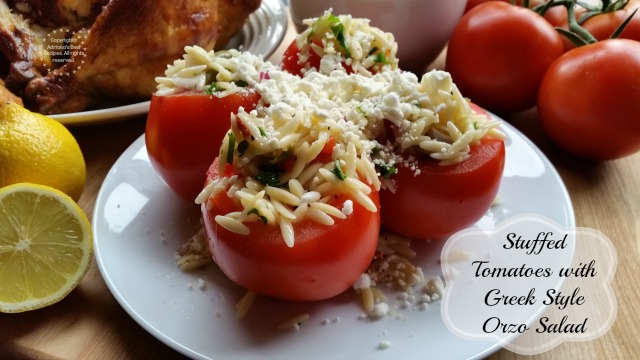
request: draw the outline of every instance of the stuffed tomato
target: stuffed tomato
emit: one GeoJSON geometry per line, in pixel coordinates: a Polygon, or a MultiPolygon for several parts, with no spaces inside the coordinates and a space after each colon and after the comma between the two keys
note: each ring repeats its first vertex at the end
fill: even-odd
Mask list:
{"type": "Polygon", "coordinates": [[[382,213],[383,223],[387,229],[410,238],[423,239],[437,239],[446,237],[475,223],[486,213],[495,199],[499,188],[505,161],[505,149],[503,140],[490,137],[482,138],[477,144],[470,145],[469,158],[458,163],[443,166],[437,161],[424,155],[416,155],[414,163],[407,165],[398,163],[395,173],[389,177],[394,181],[393,190],[388,189],[381,192],[382,213]]]}
{"type": "MultiPolygon", "coordinates": [[[[380,222],[379,212],[365,207],[349,194],[338,194],[320,202],[304,202],[305,195],[284,205],[302,209],[308,213],[300,219],[291,219],[291,225],[282,225],[282,218],[279,225],[275,219],[269,219],[263,213],[270,210],[258,210],[258,206],[247,211],[242,202],[229,197],[227,192],[221,192],[211,198],[207,204],[201,205],[206,231],[209,236],[210,251],[217,265],[235,283],[254,292],[282,299],[293,300],[321,300],[340,294],[351,286],[367,268],[374,254],[377,245],[380,222]],[[254,220],[237,227],[235,216],[242,217],[243,212],[254,220]],[[319,215],[318,211],[326,211],[324,215],[319,215]],[[345,205],[350,210],[344,211],[345,205]],[[333,216],[333,220],[326,221],[333,216]]],[[[209,172],[208,180],[212,182],[220,179],[216,162],[209,172]]],[[[368,195],[374,205],[378,207],[378,192],[374,190],[368,195]]],[[[311,192],[307,192],[306,198],[319,197],[311,192]]]]}
{"type": "Polygon", "coordinates": [[[174,192],[187,201],[192,203],[204,185],[206,171],[218,153],[221,143],[230,126],[230,116],[241,108],[249,111],[256,108],[260,102],[260,94],[250,86],[259,80],[260,72],[253,66],[254,71],[241,73],[234,70],[233,65],[242,54],[235,52],[221,52],[208,54],[200,48],[187,47],[184,59],[179,60],[167,69],[165,76],[155,79],[159,82],[158,90],[152,97],[145,132],[146,147],[152,165],[164,181],[174,192]],[[213,67],[207,59],[209,55],[220,67],[213,67]],[[225,65],[231,69],[225,69],[225,65]]]}
{"type": "Polygon", "coordinates": [[[335,70],[340,70],[350,73],[372,74],[385,70],[396,70],[399,62],[396,57],[397,45],[392,34],[371,26],[367,19],[353,18],[348,15],[334,15],[327,10],[321,17],[305,20],[308,28],[300,34],[288,47],[283,55],[282,68],[290,73],[301,76],[309,72],[320,72],[328,75],[335,70]]]}
{"type": "MultiPolygon", "coordinates": [[[[233,117],[231,129],[223,143],[219,157],[208,172],[208,182],[198,200],[202,203],[202,210],[210,251],[216,263],[229,278],[239,285],[257,293],[288,300],[320,300],[334,296],[348,289],[364,273],[373,257],[377,246],[380,224],[379,202],[373,167],[365,164],[362,142],[345,142],[345,129],[321,120],[307,128],[294,117],[275,116],[272,112],[268,118],[242,112],[233,117]]],[[[305,113],[309,109],[299,108],[305,113]]],[[[309,111],[309,118],[315,116],[309,111]]]]}
{"type": "Polygon", "coordinates": [[[502,134],[492,127],[497,124],[485,110],[471,103],[467,104],[454,87],[445,102],[450,101],[466,104],[446,115],[457,121],[458,126],[453,126],[448,121],[444,127],[437,124],[427,131],[421,140],[402,146],[402,140],[396,140],[396,136],[402,136],[396,126],[387,126],[387,133],[393,140],[393,149],[398,155],[399,161],[395,162],[391,170],[385,168],[385,176],[389,184],[381,193],[382,223],[385,228],[401,235],[416,239],[438,239],[447,237],[476,223],[488,210],[495,201],[500,185],[505,163],[505,147],[502,134]],[[467,130],[461,133],[460,128],[467,130]]]}

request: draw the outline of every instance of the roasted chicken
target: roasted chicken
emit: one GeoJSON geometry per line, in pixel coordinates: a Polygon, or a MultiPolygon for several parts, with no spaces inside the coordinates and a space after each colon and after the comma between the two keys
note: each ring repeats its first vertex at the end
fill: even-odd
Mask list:
{"type": "Polygon", "coordinates": [[[7,88],[22,97],[27,107],[45,114],[66,113],[81,111],[99,103],[148,99],[155,88],[155,77],[163,74],[168,63],[181,56],[185,45],[198,45],[206,49],[220,48],[241,28],[250,14],[260,6],[260,0],[111,0],[106,3],[89,28],[84,27],[101,1],[87,1],[93,5],[79,8],[71,5],[82,2],[67,0],[50,1],[36,0],[23,0],[18,3],[30,10],[24,14],[16,10],[9,12],[7,3],[0,4],[0,50],[9,65],[5,77],[7,88]],[[53,3],[58,4],[57,11],[50,11],[55,15],[45,21],[35,22],[34,13],[40,19],[45,13],[43,9],[53,3]],[[52,24],[56,25],[54,29],[45,27],[52,24]]]}

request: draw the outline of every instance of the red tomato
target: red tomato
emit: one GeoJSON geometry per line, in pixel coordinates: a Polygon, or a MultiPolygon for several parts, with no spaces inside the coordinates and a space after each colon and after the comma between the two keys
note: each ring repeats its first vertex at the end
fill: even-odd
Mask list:
{"type": "MultiPolygon", "coordinates": [[[[624,9],[612,12],[594,16],[587,20],[582,26],[599,41],[607,39],[613,34],[617,27],[625,21],[636,9],[640,8],[640,2],[630,1],[624,9]]],[[[622,38],[640,41],[640,14],[636,13],[631,19],[619,37],[622,38]]]]}
{"type": "MultiPolygon", "coordinates": [[[[304,220],[294,225],[295,243],[293,247],[289,247],[285,244],[278,226],[259,222],[246,224],[250,229],[250,235],[239,235],[224,229],[215,222],[215,216],[238,210],[238,205],[223,192],[213,199],[214,206],[208,212],[204,203],[202,209],[206,231],[209,237],[209,246],[215,262],[226,275],[238,285],[261,294],[287,300],[304,301],[320,300],[332,297],[341,293],[353,285],[360,275],[365,272],[373,257],[377,246],[380,223],[380,212],[370,212],[354,200],[353,213],[343,220],[336,218],[334,226],[326,226],[310,220],[304,220]]],[[[338,208],[350,197],[341,194],[331,202],[338,208]]],[[[217,161],[214,162],[208,174],[209,179],[215,179],[217,175],[217,161]]],[[[373,190],[370,196],[377,206],[379,202],[377,191],[373,190]]]]}
{"type": "Polygon", "coordinates": [[[295,39],[288,47],[283,55],[282,65],[282,69],[294,75],[303,76],[302,69],[304,69],[306,64],[311,68],[320,69],[320,64],[321,58],[314,51],[310,51],[307,61],[304,63],[299,63],[299,55],[300,51],[297,46],[295,39]]]}
{"type": "Polygon", "coordinates": [[[494,1],[478,5],[461,18],[450,39],[446,59],[446,70],[450,72],[454,81],[464,95],[470,98],[479,105],[491,111],[501,114],[507,114],[522,111],[534,106],[539,85],[542,78],[549,65],[563,53],[562,39],[553,27],[539,15],[531,10],[501,2],[494,1]]]}
{"type": "Polygon", "coordinates": [[[477,145],[471,147],[470,158],[460,163],[448,166],[442,166],[435,160],[425,157],[419,158],[417,164],[420,173],[416,176],[415,170],[399,165],[397,173],[391,177],[396,183],[395,193],[387,190],[380,191],[382,225],[392,231],[405,236],[418,239],[436,239],[446,237],[475,223],[486,213],[496,196],[500,183],[505,161],[505,149],[503,141],[486,137],[477,145]]]}
{"type": "Polygon", "coordinates": [[[637,82],[640,77],[640,42],[624,39],[611,39],[576,48],[564,54],[549,68],[542,82],[538,99],[538,108],[539,118],[545,131],[554,142],[567,151],[582,157],[601,160],[619,158],[640,150],[640,87],[637,82]]]}
{"type": "Polygon", "coordinates": [[[247,111],[255,108],[261,96],[255,91],[242,91],[222,98],[191,92],[168,96],[153,96],[147,120],[145,135],[146,147],[153,167],[172,190],[185,200],[192,202],[202,189],[206,179],[205,173],[213,160],[218,154],[222,140],[230,126],[230,116],[243,106],[247,111]]]}
{"type": "MultiPolygon", "coordinates": [[[[303,76],[303,68],[320,70],[321,57],[314,51],[310,49],[308,57],[305,62],[299,63],[300,58],[299,57],[300,51],[298,48],[295,39],[286,50],[283,56],[282,65],[282,69],[294,75],[303,76]]],[[[348,74],[354,73],[352,67],[343,63],[343,67],[348,74]]]]}

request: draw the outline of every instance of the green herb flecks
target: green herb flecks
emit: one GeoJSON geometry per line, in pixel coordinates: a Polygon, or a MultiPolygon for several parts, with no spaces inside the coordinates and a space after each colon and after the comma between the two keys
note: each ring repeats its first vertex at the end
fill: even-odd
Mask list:
{"type": "Polygon", "coordinates": [[[204,91],[205,94],[210,95],[220,91],[222,90],[218,88],[216,82],[212,82],[204,91]]]}
{"type": "Polygon", "coordinates": [[[229,140],[228,144],[226,161],[227,163],[232,165],[233,161],[235,146],[236,139],[234,134],[232,132],[228,132],[228,140],[229,140]]]}
{"type": "Polygon", "coordinates": [[[248,85],[248,83],[242,80],[237,80],[239,81],[235,81],[234,84],[239,87],[247,87],[248,85]]]}
{"type": "Polygon", "coordinates": [[[276,165],[266,164],[259,167],[259,173],[254,177],[257,181],[265,185],[279,187],[280,185],[279,177],[284,171],[276,165]]]}
{"type": "Polygon", "coordinates": [[[346,176],[342,170],[340,164],[339,160],[335,160],[334,164],[336,165],[332,171],[332,172],[339,180],[344,181],[346,178],[346,176]]]}
{"type": "Polygon", "coordinates": [[[268,222],[267,218],[265,216],[261,215],[258,209],[254,208],[247,212],[247,216],[248,215],[254,214],[258,216],[263,223],[263,224],[267,224],[268,222]]]}
{"type": "Polygon", "coordinates": [[[345,32],[344,25],[338,20],[336,21],[339,21],[335,24],[331,26],[331,29],[334,34],[340,45],[343,49],[345,53],[344,55],[347,59],[351,57],[350,51],[346,43],[345,36],[345,32]]]}
{"type": "Polygon", "coordinates": [[[376,56],[375,62],[379,64],[386,65],[390,64],[390,63],[382,53],[378,53],[376,56]]]}
{"type": "Polygon", "coordinates": [[[378,166],[380,174],[383,178],[388,179],[393,175],[397,173],[399,171],[398,170],[394,164],[382,164],[378,166]]]}
{"type": "Polygon", "coordinates": [[[249,146],[249,142],[246,140],[242,140],[238,145],[238,147],[237,147],[239,155],[242,156],[248,148],[249,146]]]}
{"type": "Polygon", "coordinates": [[[259,131],[261,136],[265,137],[267,136],[266,132],[262,127],[258,127],[259,131]]]}

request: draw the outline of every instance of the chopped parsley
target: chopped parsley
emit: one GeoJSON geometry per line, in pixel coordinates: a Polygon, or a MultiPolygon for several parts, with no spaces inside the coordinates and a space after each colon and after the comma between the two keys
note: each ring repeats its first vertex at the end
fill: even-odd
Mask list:
{"type": "Polygon", "coordinates": [[[279,176],[284,172],[276,165],[269,164],[265,164],[259,167],[259,173],[255,177],[256,180],[265,185],[277,187],[280,186],[279,176]]]}
{"type": "Polygon", "coordinates": [[[234,152],[236,139],[234,134],[231,132],[229,132],[228,135],[229,142],[228,147],[226,161],[227,163],[232,165],[233,163],[233,154],[234,152]]]}
{"type": "Polygon", "coordinates": [[[339,180],[344,181],[346,178],[346,176],[342,170],[340,164],[339,160],[335,160],[335,167],[332,171],[332,172],[339,180]]]}
{"type": "MultiPolygon", "coordinates": [[[[207,95],[213,95],[213,94],[224,90],[218,86],[216,82],[212,82],[206,89],[205,87],[204,93],[207,95]]],[[[242,80],[239,80],[234,82],[235,85],[239,87],[247,87],[248,83],[242,80]]]]}
{"type": "Polygon", "coordinates": [[[343,25],[338,17],[334,15],[330,15],[327,20],[331,24],[330,28],[333,33],[341,46],[345,52],[345,58],[350,58],[351,56],[349,48],[346,44],[345,35],[345,29],[343,25]]]}
{"type": "Polygon", "coordinates": [[[379,164],[380,175],[386,179],[389,179],[390,177],[398,172],[398,170],[394,164],[381,164],[380,166],[379,164]]]}
{"type": "Polygon", "coordinates": [[[267,218],[259,213],[258,209],[254,208],[247,212],[247,216],[248,215],[254,214],[258,216],[263,223],[263,224],[267,224],[268,222],[267,218]]]}
{"type": "Polygon", "coordinates": [[[375,62],[379,64],[387,65],[390,64],[390,63],[382,53],[378,53],[376,56],[375,62]]]}
{"type": "Polygon", "coordinates": [[[259,131],[261,136],[265,137],[267,136],[266,132],[262,127],[258,127],[259,131]]]}
{"type": "Polygon", "coordinates": [[[204,91],[205,94],[210,95],[211,95],[221,90],[221,89],[218,88],[216,82],[212,82],[204,91]]]}

